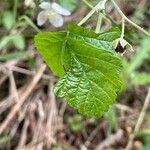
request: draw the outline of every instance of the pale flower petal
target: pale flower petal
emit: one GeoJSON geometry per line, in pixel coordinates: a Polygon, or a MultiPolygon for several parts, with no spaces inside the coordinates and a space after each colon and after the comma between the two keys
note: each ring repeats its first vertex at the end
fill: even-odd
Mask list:
{"type": "Polygon", "coordinates": [[[63,17],[60,15],[56,13],[52,15],[49,19],[50,23],[54,26],[56,27],[60,27],[63,26],[64,20],[63,22],[63,17]]]}
{"type": "Polygon", "coordinates": [[[42,2],[39,6],[40,8],[45,9],[50,9],[51,8],[51,4],[48,2],[42,2]]]}
{"type": "Polygon", "coordinates": [[[41,11],[38,15],[37,20],[37,24],[40,26],[42,26],[46,21],[48,17],[46,11],[41,11]]]}
{"type": "Polygon", "coordinates": [[[70,11],[67,10],[58,4],[54,2],[53,1],[52,6],[53,10],[58,13],[62,15],[67,16],[71,15],[70,11]]]}

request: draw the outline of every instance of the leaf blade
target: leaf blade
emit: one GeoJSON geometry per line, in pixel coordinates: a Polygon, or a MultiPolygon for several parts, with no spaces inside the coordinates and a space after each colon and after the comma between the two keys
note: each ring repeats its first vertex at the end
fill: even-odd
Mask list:
{"type": "MultiPolygon", "coordinates": [[[[119,74],[121,72],[122,64],[118,63],[119,58],[112,53],[104,50],[102,49],[97,49],[91,46],[86,44],[85,42],[76,40],[74,39],[69,39],[68,44],[66,49],[72,53],[71,60],[71,64],[69,69],[65,75],[59,81],[56,85],[54,90],[56,94],[57,95],[61,97],[67,97],[67,102],[68,100],[69,105],[76,108],[81,113],[85,115],[92,116],[101,116],[104,112],[108,110],[110,105],[114,102],[117,95],[117,93],[122,87],[122,80],[119,74]],[[110,69],[106,75],[105,71],[106,73],[106,67],[105,66],[103,70],[100,68],[95,68],[94,64],[91,60],[83,58],[83,54],[90,57],[91,57],[95,58],[98,54],[94,52],[96,51],[100,53],[99,56],[104,53],[108,54],[108,57],[112,56],[112,59],[116,60],[115,63],[116,67],[115,71],[110,71],[110,69]],[[115,81],[113,82],[119,81],[117,85],[114,85],[111,80],[115,81]],[[109,72],[115,75],[113,76],[108,76],[109,72]],[[117,80],[114,80],[114,77],[115,76],[117,76],[117,80]],[[79,54],[82,54],[80,57],[79,54]],[[94,53],[94,55],[91,54],[94,53]]],[[[104,58],[104,62],[106,62],[107,64],[107,62],[104,58]]],[[[98,64],[101,65],[100,61],[98,64]]]]}
{"type": "Polygon", "coordinates": [[[100,33],[96,33],[89,29],[82,27],[79,26],[74,24],[69,24],[67,27],[68,31],[70,32],[70,36],[76,39],[79,39],[85,41],[86,43],[96,47],[105,49],[111,51],[113,48],[114,44],[113,42],[120,37],[120,33],[121,35],[119,28],[115,27],[110,29],[106,32],[100,33]]]}
{"type": "Polygon", "coordinates": [[[38,33],[35,37],[35,45],[37,48],[40,54],[41,54],[45,61],[54,73],[55,75],[60,77],[61,76],[64,74],[64,69],[62,65],[61,58],[61,52],[62,48],[63,40],[66,36],[66,33],[62,32],[47,32],[43,33],[38,33]]]}
{"type": "Polygon", "coordinates": [[[41,54],[48,65],[55,74],[61,77],[55,86],[54,91],[58,97],[66,97],[67,101],[69,105],[75,108],[81,113],[88,116],[100,117],[103,113],[109,109],[109,106],[113,104],[116,98],[117,94],[122,88],[123,84],[122,71],[123,67],[121,58],[112,49],[113,42],[119,34],[119,32],[113,29],[104,33],[97,34],[90,30],[74,25],[72,27],[70,26],[67,32],[60,32],[40,33],[36,36],[35,40],[35,44],[41,54]],[[106,37],[110,36],[111,38],[106,37]],[[108,43],[108,45],[105,44],[108,43]]]}

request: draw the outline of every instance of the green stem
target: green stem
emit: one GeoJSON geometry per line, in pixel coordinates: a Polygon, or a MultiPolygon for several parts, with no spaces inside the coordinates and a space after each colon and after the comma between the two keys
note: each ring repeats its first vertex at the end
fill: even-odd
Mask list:
{"type": "Polygon", "coordinates": [[[129,19],[127,18],[118,6],[114,0],[111,0],[111,2],[112,2],[114,6],[122,17],[123,19],[124,17],[124,21],[125,20],[133,26],[147,35],[150,36],[150,33],[148,32],[144,29],[129,19]]]}
{"type": "Polygon", "coordinates": [[[13,14],[15,19],[16,19],[17,13],[18,0],[14,0],[14,1],[13,14]]]}
{"type": "Polygon", "coordinates": [[[122,19],[122,27],[120,39],[123,39],[124,38],[125,28],[125,21],[123,17],[122,19]]]}
{"type": "Polygon", "coordinates": [[[86,22],[96,11],[100,11],[105,9],[105,4],[107,0],[102,0],[104,1],[101,1],[94,7],[92,9],[79,23],[77,24],[80,26],[86,22]]]}
{"type": "Polygon", "coordinates": [[[24,15],[20,17],[19,20],[24,20],[34,29],[38,32],[41,32],[39,28],[34,24],[30,18],[24,15]]]}
{"type": "Polygon", "coordinates": [[[94,13],[96,10],[93,8],[81,21],[77,24],[80,26],[86,22],[94,13]]]}
{"type": "Polygon", "coordinates": [[[95,32],[98,33],[100,33],[100,31],[102,23],[102,17],[103,17],[101,12],[99,12],[98,19],[95,32]]]}
{"type": "MultiPolygon", "coordinates": [[[[101,14],[103,17],[108,23],[116,25],[116,24],[108,15],[107,17],[105,13],[103,14],[102,12],[101,14]]],[[[95,7],[93,6],[86,0],[82,0],[89,8],[93,9],[95,7]]],[[[97,11],[96,13],[98,13],[97,11]]]]}

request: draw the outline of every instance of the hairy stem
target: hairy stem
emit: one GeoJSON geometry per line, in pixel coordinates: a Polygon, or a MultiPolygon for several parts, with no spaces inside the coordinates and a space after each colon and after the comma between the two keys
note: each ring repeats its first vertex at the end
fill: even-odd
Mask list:
{"type": "Polygon", "coordinates": [[[22,16],[18,19],[21,20],[19,21],[24,20],[34,29],[36,30],[34,31],[41,32],[39,28],[34,24],[30,18],[25,15],[22,16]]]}
{"type": "Polygon", "coordinates": [[[98,17],[96,28],[95,32],[98,33],[99,33],[101,28],[102,22],[102,17],[103,17],[101,12],[99,12],[98,17]]]}
{"type": "Polygon", "coordinates": [[[125,28],[125,21],[123,17],[122,19],[122,27],[120,39],[123,39],[124,38],[125,28]]]}
{"type": "Polygon", "coordinates": [[[133,26],[147,35],[150,36],[150,33],[148,32],[144,29],[129,19],[127,18],[118,6],[114,0],[111,0],[111,2],[112,2],[114,6],[122,17],[123,19],[124,17],[124,21],[125,20],[133,26]]]}
{"type": "Polygon", "coordinates": [[[107,0],[103,0],[101,1],[94,7],[92,9],[79,23],[77,24],[80,26],[86,22],[96,11],[100,11],[105,9],[105,4],[107,0]]]}

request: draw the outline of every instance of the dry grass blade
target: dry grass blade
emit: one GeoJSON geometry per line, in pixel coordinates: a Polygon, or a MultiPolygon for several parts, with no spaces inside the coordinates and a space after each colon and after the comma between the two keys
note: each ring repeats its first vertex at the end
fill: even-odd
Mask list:
{"type": "Polygon", "coordinates": [[[19,97],[16,85],[13,73],[12,71],[9,71],[10,87],[10,95],[14,98],[16,102],[19,101],[19,97]]]}
{"type": "Polygon", "coordinates": [[[51,143],[56,143],[55,138],[54,140],[54,136],[59,126],[59,119],[58,112],[56,104],[56,100],[53,90],[53,84],[51,81],[49,84],[48,100],[49,104],[48,102],[47,112],[48,110],[47,115],[46,129],[46,133],[45,133],[48,143],[46,145],[49,147],[51,147],[51,143]]]}

